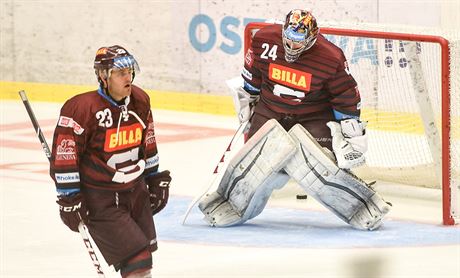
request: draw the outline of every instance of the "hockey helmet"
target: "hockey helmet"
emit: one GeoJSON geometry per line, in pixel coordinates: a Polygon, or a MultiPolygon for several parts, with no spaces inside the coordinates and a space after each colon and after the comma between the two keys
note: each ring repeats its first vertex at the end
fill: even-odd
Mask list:
{"type": "Polygon", "coordinates": [[[123,69],[128,68],[132,70],[133,77],[131,78],[134,80],[135,73],[140,71],[138,64],[135,58],[124,48],[118,45],[98,48],[94,62],[94,68],[99,81],[101,82],[100,78],[100,72],[105,73],[106,78],[110,77],[111,70],[116,69],[123,69]]]}
{"type": "Polygon", "coordinates": [[[312,47],[316,41],[319,29],[315,18],[310,11],[306,10],[294,9],[289,12],[286,17],[282,32],[283,45],[285,52],[285,58],[287,62],[293,62],[305,51],[312,47]]]}

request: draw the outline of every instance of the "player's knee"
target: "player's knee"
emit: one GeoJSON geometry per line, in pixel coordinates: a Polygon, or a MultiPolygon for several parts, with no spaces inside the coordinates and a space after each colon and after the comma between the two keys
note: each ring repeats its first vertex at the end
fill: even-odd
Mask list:
{"type": "Polygon", "coordinates": [[[152,267],[152,256],[150,252],[146,249],[145,249],[140,252],[123,263],[121,267],[121,276],[124,278],[147,277],[150,277],[150,270],[152,267]]]}

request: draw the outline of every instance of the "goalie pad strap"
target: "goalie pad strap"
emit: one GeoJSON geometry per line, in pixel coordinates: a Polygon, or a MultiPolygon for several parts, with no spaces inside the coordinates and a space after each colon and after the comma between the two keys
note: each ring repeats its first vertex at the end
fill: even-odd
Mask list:
{"type": "Polygon", "coordinates": [[[238,177],[234,178],[231,182],[231,184],[226,192],[226,194],[225,198],[229,200],[230,194],[234,189],[237,183],[244,179],[246,176],[256,163],[262,152],[262,151],[264,148],[267,141],[268,137],[264,137],[266,138],[263,141],[263,143],[258,152],[250,163],[242,173],[238,177]]]}
{"type": "MultiPolygon", "coordinates": [[[[316,177],[323,185],[333,187],[343,191],[348,194],[357,199],[363,205],[364,205],[369,212],[370,214],[370,211],[365,199],[358,194],[356,192],[345,186],[335,182],[330,182],[328,181],[324,178],[318,172],[313,165],[311,165],[309,161],[302,145],[300,143],[300,148],[305,161],[307,165],[316,177]]],[[[334,211],[338,214],[340,214],[339,217],[347,220],[348,218],[339,211],[334,211]]],[[[329,207],[329,204],[324,204],[326,205],[329,207]]],[[[331,207],[329,208],[334,209],[335,208],[331,207]]]]}

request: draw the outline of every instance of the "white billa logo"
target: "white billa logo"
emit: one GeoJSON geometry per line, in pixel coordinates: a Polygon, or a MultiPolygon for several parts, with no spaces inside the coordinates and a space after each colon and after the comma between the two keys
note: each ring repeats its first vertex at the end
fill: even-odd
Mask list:
{"type": "Polygon", "coordinates": [[[123,49],[118,49],[116,50],[117,54],[124,54],[127,52],[123,49]]]}

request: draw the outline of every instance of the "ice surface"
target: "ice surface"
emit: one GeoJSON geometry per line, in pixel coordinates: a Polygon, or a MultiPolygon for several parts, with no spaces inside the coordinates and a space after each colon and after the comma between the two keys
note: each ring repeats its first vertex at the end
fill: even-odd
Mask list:
{"type": "MultiPolygon", "coordinates": [[[[203,188],[238,125],[234,118],[168,111],[154,111],[161,169],[170,169],[174,180],[171,185],[171,199],[166,209],[155,217],[158,232],[159,250],[154,253],[153,277],[396,277],[460,277],[460,227],[442,227],[439,200],[434,201],[384,196],[392,202],[394,207],[382,229],[372,232],[355,231],[310,199],[299,201],[290,193],[276,192],[277,197],[270,200],[267,208],[260,216],[240,226],[219,229],[206,226],[198,210],[193,209],[185,226],[181,225],[182,216],[191,200],[203,188]]],[[[53,184],[47,173],[48,165],[23,106],[19,101],[2,101],[0,129],[0,241],[0,277],[97,277],[80,236],[70,231],[60,222],[53,184]]],[[[31,103],[50,143],[60,106],[55,104],[31,103]]],[[[106,270],[108,277],[118,275],[106,270]]]]}

